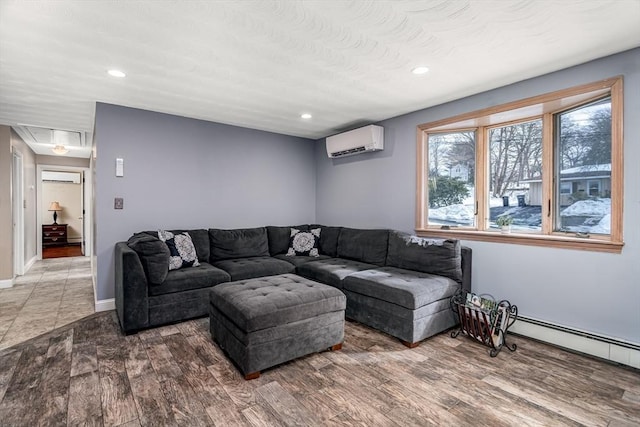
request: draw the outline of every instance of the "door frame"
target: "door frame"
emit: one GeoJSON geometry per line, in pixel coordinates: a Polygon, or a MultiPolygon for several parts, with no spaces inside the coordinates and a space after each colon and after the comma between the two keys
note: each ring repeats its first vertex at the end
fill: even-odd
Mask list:
{"type": "Polygon", "coordinates": [[[81,247],[84,248],[84,256],[89,258],[92,254],[92,225],[91,209],[87,209],[86,200],[91,200],[92,192],[92,185],[91,181],[92,177],[89,167],[65,166],[55,165],[37,164],[37,195],[36,205],[37,227],[37,255],[38,259],[42,259],[42,224],[43,224],[41,212],[43,206],[42,195],[42,172],[45,170],[49,171],[80,172],[85,181],[81,183],[82,189],[81,200],[83,212],[82,239],[81,247]]]}
{"type": "Polygon", "coordinates": [[[25,238],[24,215],[24,205],[25,201],[24,194],[24,169],[22,153],[17,150],[12,150],[12,181],[11,185],[12,215],[13,251],[13,277],[24,274],[25,261],[24,246],[25,238]]]}

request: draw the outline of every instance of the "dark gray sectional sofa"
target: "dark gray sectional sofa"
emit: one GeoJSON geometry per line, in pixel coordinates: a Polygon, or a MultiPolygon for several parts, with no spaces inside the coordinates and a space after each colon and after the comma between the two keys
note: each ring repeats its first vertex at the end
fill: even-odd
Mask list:
{"type": "Polygon", "coordinates": [[[346,317],[368,325],[393,335],[409,346],[455,325],[456,321],[450,310],[449,299],[460,287],[471,291],[471,249],[461,246],[459,241],[420,238],[396,231],[383,229],[369,230],[313,225],[292,226],[300,230],[321,229],[318,245],[319,256],[287,256],[291,227],[270,226],[257,228],[228,230],[216,229],[174,230],[175,234],[186,230],[191,236],[200,265],[168,271],[168,250],[155,231],[135,233],[128,241],[115,244],[116,309],[123,332],[130,333],[147,328],[207,315],[209,311],[209,290],[220,283],[291,273],[341,289],[347,297],[346,317]]]}

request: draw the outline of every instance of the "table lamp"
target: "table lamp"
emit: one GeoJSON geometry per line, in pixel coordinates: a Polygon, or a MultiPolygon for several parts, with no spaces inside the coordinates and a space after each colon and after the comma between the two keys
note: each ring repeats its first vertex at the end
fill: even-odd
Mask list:
{"type": "Polygon", "coordinates": [[[59,204],[59,202],[55,201],[53,203],[52,201],[48,210],[51,211],[53,211],[53,224],[56,225],[57,225],[57,211],[61,211],[62,210],[59,204]]]}

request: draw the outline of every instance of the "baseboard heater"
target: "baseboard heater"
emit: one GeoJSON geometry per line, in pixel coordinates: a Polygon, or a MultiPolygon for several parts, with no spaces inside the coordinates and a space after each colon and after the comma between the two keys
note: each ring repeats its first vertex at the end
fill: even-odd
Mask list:
{"type": "Polygon", "coordinates": [[[640,344],[624,341],[571,328],[524,316],[519,316],[517,320],[509,332],[518,335],[531,338],[573,351],[588,354],[600,358],[640,369],[640,344]]]}

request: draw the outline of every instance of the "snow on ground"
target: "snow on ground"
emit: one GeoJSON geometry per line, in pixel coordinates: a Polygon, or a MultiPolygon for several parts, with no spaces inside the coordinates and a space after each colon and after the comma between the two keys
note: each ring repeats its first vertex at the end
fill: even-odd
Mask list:
{"type": "Polygon", "coordinates": [[[599,234],[610,234],[611,230],[611,198],[599,198],[579,201],[562,210],[560,214],[563,218],[563,222],[573,217],[584,217],[584,223],[577,225],[567,225],[566,229],[572,231],[599,234]]]}
{"type": "Polygon", "coordinates": [[[434,209],[429,209],[429,219],[431,222],[436,221],[444,221],[456,223],[467,224],[473,223],[474,213],[473,206],[466,206],[461,204],[457,204],[434,209]]]}
{"type": "MultiPolygon", "coordinates": [[[[610,212],[611,200],[607,198],[602,198],[578,201],[561,211],[561,216],[567,219],[563,221],[565,230],[579,232],[609,234],[611,221],[610,212]],[[571,224],[569,218],[579,222],[571,224]]],[[[502,199],[496,198],[490,201],[492,219],[498,216],[509,215],[515,218],[514,227],[525,229],[539,229],[541,222],[541,212],[539,206],[529,206],[521,207],[517,206],[517,200],[508,207],[503,207],[502,199]]],[[[449,224],[470,225],[474,224],[474,206],[473,198],[468,198],[462,203],[429,210],[429,222],[433,224],[449,224]]]]}
{"type": "Polygon", "coordinates": [[[588,232],[593,233],[610,234],[611,217],[610,213],[607,213],[599,222],[597,225],[589,227],[588,232]]]}
{"type": "MultiPolygon", "coordinates": [[[[475,191],[473,187],[468,186],[469,196],[463,200],[462,204],[446,206],[435,209],[429,209],[429,221],[432,223],[439,223],[443,220],[445,224],[459,224],[468,225],[473,224],[474,220],[475,191]]],[[[502,198],[490,198],[490,207],[496,207],[503,206],[503,202],[502,198]]],[[[509,200],[511,206],[517,206],[517,198],[514,194],[509,200]]]]}
{"type": "Polygon", "coordinates": [[[599,198],[597,199],[592,199],[579,201],[574,203],[562,211],[561,212],[561,216],[598,216],[602,217],[610,213],[611,205],[611,198],[599,198]]]}

